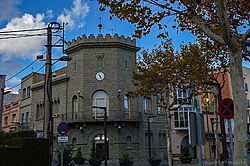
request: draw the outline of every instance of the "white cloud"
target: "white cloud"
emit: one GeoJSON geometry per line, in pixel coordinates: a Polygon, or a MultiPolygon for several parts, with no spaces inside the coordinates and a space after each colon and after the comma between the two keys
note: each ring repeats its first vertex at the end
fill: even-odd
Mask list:
{"type": "Polygon", "coordinates": [[[53,15],[53,11],[51,10],[47,10],[46,15],[46,16],[48,19],[52,19],[54,16],[53,15]]]}
{"type": "Polygon", "coordinates": [[[0,23],[5,20],[9,20],[14,17],[16,17],[19,13],[18,8],[17,10],[16,5],[20,4],[20,1],[18,0],[0,0],[0,6],[1,10],[0,19],[0,23]]]}
{"type": "Polygon", "coordinates": [[[80,28],[85,24],[84,19],[87,15],[89,12],[90,8],[86,2],[83,1],[85,0],[73,0],[73,6],[70,10],[68,9],[64,9],[64,12],[60,15],[58,16],[57,21],[60,22],[68,23],[68,27],[71,29],[75,28],[76,25],[78,25],[77,28],[80,28]]]}
{"type": "MultiPolygon", "coordinates": [[[[3,56],[3,60],[7,60],[14,56],[26,58],[26,57],[31,58],[32,56],[35,57],[37,52],[42,48],[44,47],[44,42],[46,38],[41,36],[39,37],[32,37],[20,38],[8,39],[4,40],[2,39],[0,43],[0,52],[3,56]]],[[[45,22],[43,22],[44,16],[44,14],[38,14],[34,17],[29,14],[25,14],[21,17],[12,19],[6,26],[6,27],[0,30],[0,32],[3,31],[12,31],[17,30],[30,29],[45,28],[46,26],[45,22]]],[[[45,29],[44,31],[25,32],[21,32],[19,33],[32,34],[37,34],[46,33],[45,29]]],[[[3,37],[5,36],[0,36],[3,37]]]]}

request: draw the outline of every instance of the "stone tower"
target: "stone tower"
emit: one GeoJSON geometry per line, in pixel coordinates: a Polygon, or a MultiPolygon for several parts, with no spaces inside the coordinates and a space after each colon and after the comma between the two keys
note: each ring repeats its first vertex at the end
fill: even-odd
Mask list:
{"type": "MultiPolygon", "coordinates": [[[[83,35],[69,42],[65,53],[73,59],[67,63],[68,66],[57,71],[52,81],[52,96],[54,131],[54,136],[57,135],[57,124],[63,121],[68,123],[69,127],[69,133],[68,131],[69,140],[68,144],[72,145],[74,153],[81,146],[84,158],[89,159],[92,148],[97,152],[99,158],[104,159],[106,153],[108,162],[113,162],[117,166],[120,158],[124,152],[128,153],[134,160],[134,165],[143,165],[148,164],[147,160],[149,155],[148,151],[149,139],[151,143],[153,157],[162,158],[166,155],[166,145],[165,118],[164,114],[159,114],[155,98],[144,98],[140,97],[134,98],[128,95],[129,91],[135,88],[132,83],[132,71],[136,69],[136,52],[140,49],[136,45],[136,41],[116,34],[114,36],[108,35],[104,36],[100,34],[97,36],[91,35],[89,36],[83,35]],[[148,125],[149,117],[153,115],[157,115],[151,125],[150,135],[148,132],[148,125]],[[105,151],[104,145],[105,128],[107,132],[107,154],[105,151]],[[106,128],[104,125],[104,108],[106,108],[107,114],[106,128]]],[[[31,117],[34,124],[34,130],[38,133],[42,133],[44,104],[43,101],[44,83],[43,81],[31,85],[32,93],[32,112],[31,117]]],[[[54,146],[55,153],[58,145],[55,136],[54,146]]]]}

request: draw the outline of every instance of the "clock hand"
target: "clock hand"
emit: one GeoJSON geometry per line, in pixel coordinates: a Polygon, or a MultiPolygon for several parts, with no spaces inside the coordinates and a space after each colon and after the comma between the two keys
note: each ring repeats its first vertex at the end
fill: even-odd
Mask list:
{"type": "Polygon", "coordinates": [[[102,78],[100,74],[98,75],[100,78],[101,79],[102,78]]]}

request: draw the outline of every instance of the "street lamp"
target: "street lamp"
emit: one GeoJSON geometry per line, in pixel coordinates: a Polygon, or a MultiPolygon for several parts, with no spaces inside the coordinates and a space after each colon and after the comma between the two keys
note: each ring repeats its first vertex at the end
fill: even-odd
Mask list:
{"type": "Polygon", "coordinates": [[[107,107],[95,106],[93,106],[93,108],[97,108],[105,110],[104,111],[104,146],[105,154],[104,158],[105,156],[104,160],[105,158],[105,164],[104,162],[105,166],[107,166],[107,153],[108,155],[107,146],[107,107]]]}
{"type": "MultiPolygon", "coordinates": [[[[220,115],[220,120],[221,124],[220,122],[221,131],[222,143],[223,155],[224,155],[227,160],[228,158],[228,152],[226,142],[226,137],[225,128],[224,117],[223,119],[220,115]]],[[[209,85],[217,88],[218,92],[217,95],[216,93],[218,100],[218,102],[219,104],[222,99],[222,95],[221,90],[220,83],[210,82],[205,82],[203,84],[205,85],[209,85]]]]}
{"type": "Polygon", "coordinates": [[[151,162],[151,134],[150,123],[152,122],[152,118],[156,117],[158,116],[153,115],[149,115],[147,119],[148,125],[148,147],[149,151],[148,149],[149,162],[151,162]]]}

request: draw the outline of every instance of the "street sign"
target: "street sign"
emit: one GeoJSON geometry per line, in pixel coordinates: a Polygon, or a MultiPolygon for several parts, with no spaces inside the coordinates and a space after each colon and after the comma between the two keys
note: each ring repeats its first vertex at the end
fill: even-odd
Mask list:
{"type": "Polygon", "coordinates": [[[234,104],[232,99],[226,98],[224,99],[219,103],[219,107],[218,108],[219,114],[222,118],[229,119],[233,118],[234,116],[234,104]]]}
{"type": "Polygon", "coordinates": [[[69,129],[68,124],[66,122],[61,122],[58,126],[57,130],[58,128],[58,133],[63,136],[67,134],[69,129]]]}
{"type": "Polygon", "coordinates": [[[68,143],[68,136],[58,136],[57,142],[60,143],[68,143]]]}

